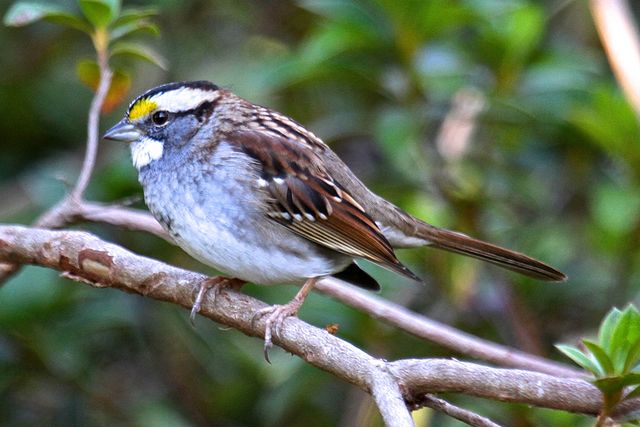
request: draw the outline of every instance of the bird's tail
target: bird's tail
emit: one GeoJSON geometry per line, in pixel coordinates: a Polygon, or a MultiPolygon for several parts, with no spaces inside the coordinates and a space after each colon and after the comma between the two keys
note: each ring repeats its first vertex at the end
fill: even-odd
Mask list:
{"type": "Polygon", "coordinates": [[[416,231],[416,236],[425,239],[431,246],[452,252],[458,253],[482,260],[536,279],[558,282],[564,281],[568,278],[565,274],[546,264],[521,253],[479,240],[460,233],[443,229],[421,222],[416,231]]]}

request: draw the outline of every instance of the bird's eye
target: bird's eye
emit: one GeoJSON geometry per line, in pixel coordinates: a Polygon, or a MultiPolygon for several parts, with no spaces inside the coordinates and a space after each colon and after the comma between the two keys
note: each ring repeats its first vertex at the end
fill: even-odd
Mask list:
{"type": "Polygon", "coordinates": [[[168,123],[169,119],[169,113],[166,111],[161,111],[158,111],[153,114],[152,119],[153,123],[157,126],[162,126],[168,123]]]}

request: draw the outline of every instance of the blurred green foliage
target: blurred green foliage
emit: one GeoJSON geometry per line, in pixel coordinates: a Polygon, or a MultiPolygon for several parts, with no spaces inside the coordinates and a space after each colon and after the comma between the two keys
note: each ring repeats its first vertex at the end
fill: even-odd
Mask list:
{"type": "MultiPolygon", "coordinates": [[[[383,285],[382,296],[471,333],[548,357],[562,359],[552,345],[595,333],[595,327],[611,306],[638,300],[640,277],[640,130],[637,119],[614,81],[592,25],[586,1],[480,0],[363,0],[215,1],[133,1],[129,6],[157,8],[160,39],[143,34],[169,61],[167,72],[146,64],[116,63],[133,70],[130,98],[147,88],[172,80],[209,79],[247,98],[289,114],[327,141],[368,185],[403,208],[439,226],[456,229],[537,256],[570,274],[568,284],[543,284],[456,256],[426,249],[400,252],[404,261],[424,278],[428,286],[420,288],[384,271],[373,270],[383,285]],[[470,140],[453,156],[436,140],[458,94],[473,93],[485,103],[470,140]]],[[[0,416],[6,425],[257,425],[268,426],[381,425],[368,396],[276,349],[272,353],[273,366],[262,361],[261,342],[201,320],[191,329],[186,310],[108,289],[93,289],[64,280],[41,268],[26,268],[0,290],[0,416]]],[[[0,221],[26,223],[59,199],[79,169],[84,146],[86,116],[92,93],[75,76],[77,60],[93,58],[91,46],[79,34],[48,23],[19,29],[0,27],[0,199],[0,221]]],[[[300,316],[317,326],[338,322],[340,336],[381,358],[449,356],[446,350],[418,340],[319,295],[311,295],[300,316]]],[[[88,198],[113,202],[141,194],[125,146],[103,143],[88,198]]],[[[507,425],[591,425],[590,418],[449,395],[452,400],[507,425]]],[[[95,225],[80,226],[140,253],[191,269],[214,273],[175,248],[151,236],[95,225]]],[[[271,302],[285,302],[296,292],[294,288],[249,286],[245,291],[271,302]]],[[[422,425],[459,425],[446,417],[422,414],[422,425]]],[[[119,120],[125,105],[103,117],[103,129],[119,120]]],[[[75,1],[60,1],[63,6],[78,10],[75,1]]],[[[1,1],[3,15],[11,2],[1,1]]]]}

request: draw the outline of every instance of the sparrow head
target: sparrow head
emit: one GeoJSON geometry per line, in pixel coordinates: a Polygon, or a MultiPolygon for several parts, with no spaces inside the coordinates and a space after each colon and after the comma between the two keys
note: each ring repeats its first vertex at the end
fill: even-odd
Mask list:
{"type": "Polygon", "coordinates": [[[130,143],[133,161],[134,165],[138,170],[161,158],[167,149],[178,148],[190,141],[201,129],[204,124],[208,122],[221,95],[221,89],[213,83],[206,81],[193,81],[191,82],[178,82],[162,85],[149,90],[136,98],[129,106],[124,118],[105,133],[104,138],[112,140],[130,143]]]}

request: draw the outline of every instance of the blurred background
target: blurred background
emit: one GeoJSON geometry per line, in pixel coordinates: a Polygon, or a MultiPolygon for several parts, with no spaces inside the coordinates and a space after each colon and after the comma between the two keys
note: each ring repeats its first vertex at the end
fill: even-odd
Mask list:
{"type": "MultiPolygon", "coordinates": [[[[535,256],[568,273],[570,280],[563,284],[540,283],[473,260],[428,249],[400,251],[400,258],[426,281],[424,288],[368,265],[383,286],[381,296],[470,333],[552,359],[563,360],[553,343],[574,343],[593,332],[608,309],[638,300],[640,285],[640,131],[637,117],[614,80],[585,1],[425,0],[157,1],[125,2],[124,6],[157,6],[161,37],[147,39],[168,61],[168,71],[140,62],[131,69],[132,87],[124,102],[102,118],[102,131],[120,119],[129,100],[150,87],[173,80],[208,79],[248,99],[288,114],[323,138],[372,189],[412,213],[436,225],[458,230],[535,256]]],[[[109,289],[95,289],[59,278],[54,271],[29,266],[0,289],[0,425],[129,426],[373,426],[382,424],[369,396],[275,348],[270,366],[262,358],[262,341],[198,318],[193,329],[185,309],[109,289]]],[[[62,197],[79,170],[83,154],[87,113],[92,92],[76,78],[76,62],[94,55],[89,41],[79,33],[46,22],[23,28],[0,28],[0,222],[27,224],[62,197]]],[[[339,324],[338,336],[384,359],[459,356],[374,320],[316,293],[304,304],[299,317],[315,325],[339,324]]],[[[115,202],[142,197],[126,146],[101,141],[98,164],[86,197],[91,200],[115,202]]],[[[592,425],[589,417],[449,395],[448,399],[509,426],[592,425]]],[[[100,225],[78,225],[138,253],[209,274],[216,273],[156,237],[100,225]]],[[[264,288],[249,284],[244,291],[273,304],[288,301],[297,289],[287,286],[264,288]]],[[[453,426],[461,424],[423,409],[415,415],[419,426],[453,426]]],[[[2,15],[12,2],[0,0],[2,15]]]]}

